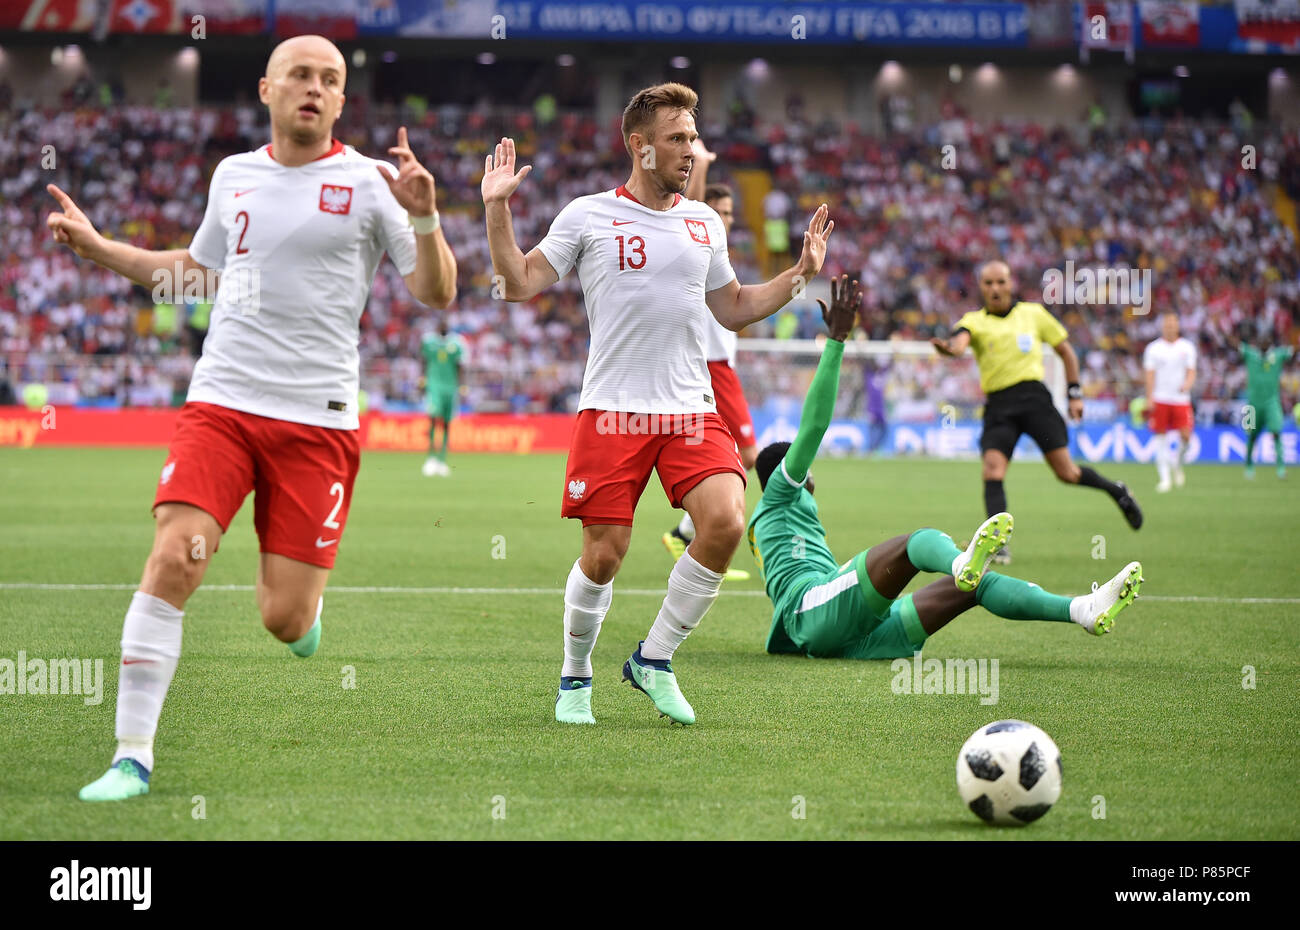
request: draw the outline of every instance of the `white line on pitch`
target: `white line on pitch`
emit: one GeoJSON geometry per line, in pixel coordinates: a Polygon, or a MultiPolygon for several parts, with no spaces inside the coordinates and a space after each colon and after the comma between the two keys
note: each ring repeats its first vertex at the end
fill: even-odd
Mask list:
{"type": "MultiPolygon", "coordinates": [[[[560,596],[565,592],[562,588],[520,587],[509,588],[390,586],[329,586],[326,593],[343,594],[473,595],[537,595],[560,596]]],[[[1143,595],[1142,601],[1242,604],[1300,604],[1300,597],[1256,597],[1236,598],[1216,596],[1177,596],[1143,595]]],[[[95,584],[0,582],[0,590],[85,591],[135,591],[138,584],[95,584]]],[[[198,591],[251,592],[256,589],[251,585],[219,584],[204,584],[198,591]]],[[[664,597],[665,589],[616,588],[616,595],[664,597]]],[[[722,592],[731,596],[767,597],[762,590],[726,591],[722,592]]]]}

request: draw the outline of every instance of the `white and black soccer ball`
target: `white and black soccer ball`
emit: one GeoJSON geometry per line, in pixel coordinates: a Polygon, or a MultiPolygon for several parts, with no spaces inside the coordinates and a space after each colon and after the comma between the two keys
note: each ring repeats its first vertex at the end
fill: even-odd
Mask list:
{"type": "Polygon", "coordinates": [[[959,793],[971,811],[987,823],[1001,825],[1024,825],[1042,817],[1059,798],[1062,785],[1062,766],[1060,753],[1054,741],[1040,728],[1020,720],[1003,720],[986,725],[975,732],[961,748],[955,769],[959,793]]]}

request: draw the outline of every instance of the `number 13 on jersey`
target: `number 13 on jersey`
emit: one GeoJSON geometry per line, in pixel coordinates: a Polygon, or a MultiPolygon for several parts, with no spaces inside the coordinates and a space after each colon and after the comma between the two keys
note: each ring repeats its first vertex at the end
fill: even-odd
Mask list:
{"type": "Polygon", "coordinates": [[[625,236],[619,235],[614,237],[618,243],[619,271],[627,269],[639,270],[646,265],[645,240],[640,236],[633,236],[625,240],[625,236]]]}

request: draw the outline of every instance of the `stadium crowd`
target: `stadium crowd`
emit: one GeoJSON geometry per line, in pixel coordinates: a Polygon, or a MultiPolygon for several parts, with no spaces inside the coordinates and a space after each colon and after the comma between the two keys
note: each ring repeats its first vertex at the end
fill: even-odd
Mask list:
{"type": "MultiPolygon", "coordinates": [[[[862,276],[872,339],[928,339],[979,303],[973,272],[982,259],[1001,254],[1018,275],[1024,299],[1041,299],[1044,271],[1064,266],[1151,269],[1150,314],[1116,305],[1054,305],[1083,361],[1085,393],[1095,414],[1124,410],[1141,391],[1141,350],[1159,332],[1158,312],[1175,308],[1201,353],[1196,393],[1200,418],[1230,421],[1245,380],[1227,336],[1257,330],[1288,345],[1300,340],[1300,271],[1294,235],[1276,205],[1274,181],[1300,195],[1300,141],[1262,125],[1215,125],[1179,120],[1079,120],[1055,127],[1011,120],[982,125],[950,107],[935,124],[878,136],[849,123],[811,120],[795,96],[783,121],[764,124],[740,102],[719,122],[702,121],[701,133],[719,158],[709,180],[724,181],[740,169],[759,169],[771,177],[760,228],[750,228],[742,201],[731,245],[740,280],[751,281],[793,259],[808,215],[824,200],[836,222],[825,270],[862,276]]],[[[53,204],[43,188],[52,181],[69,191],[101,230],[148,248],[183,247],[203,217],[208,176],[220,157],[260,146],[268,136],[261,108],[103,108],[87,104],[58,110],[0,111],[0,203],[4,256],[0,271],[0,389],[41,381],[57,403],[180,404],[207,326],[210,305],[197,299],[175,307],[54,245],[43,223],[53,204]]],[[[525,306],[494,299],[478,186],[485,151],[504,133],[517,138],[521,161],[536,166],[513,203],[520,243],[537,243],[560,208],[572,198],[623,183],[627,168],[618,126],[552,107],[378,107],[351,100],[336,134],[365,153],[381,155],[406,123],[413,147],[438,180],[440,211],[460,267],[459,296],[448,320],[469,348],[464,406],[473,410],[564,411],[576,406],[588,336],[580,289],[574,275],[525,306]]],[[[432,313],[408,298],[390,262],[381,265],[362,324],[363,383],[372,403],[398,408],[420,402],[420,336],[433,325],[432,313]]],[[[884,392],[892,412],[953,403],[969,411],[979,403],[978,385],[969,370],[901,359],[889,367],[884,392]]],[[[811,337],[822,329],[815,304],[806,299],[750,330],[751,336],[811,337]]],[[[772,364],[740,369],[755,404],[783,379],[768,379],[772,364]]],[[[1293,369],[1283,381],[1287,408],[1300,397],[1300,378],[1293,369]]]]}

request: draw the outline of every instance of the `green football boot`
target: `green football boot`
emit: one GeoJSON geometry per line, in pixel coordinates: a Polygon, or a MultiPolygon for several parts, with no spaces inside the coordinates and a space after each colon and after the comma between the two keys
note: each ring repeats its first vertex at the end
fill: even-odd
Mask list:
{"type": "Polygon", "coordinates": [[[319,646],[322,632],[321,616],[323,611],[323,595],[318,601],[318,607],[313,625],[300,639],[287,644],[291,652],[298,657],[308,658],[315,654],[319,646]]]}
{"type": "Polygon", "coordinates": [[[562,676],[555,706],[555,718],[557,722],[577,724],[596,724],[591,708],[592,678],[562,676]]]}
{"type": "Polygon", "coordinates": [[[642,642],[623,666],[623,679],[650,697],[661,716],[668,716],[671,721],[685,725],[693,724],[696,718],[693,709],[680,692],[670,661],[645,659],[641,653],[642,642]]]}
{"type": "Polygon", "coordinates": [[[974,591],[978,586],[990,561],[1005,547],[1013,532],[1013,518],[1010,513],[1002,512],[989,517],[975,532],[970,543],[964,552],[954,560],[954,583],[959,590],[966,592],[974,591]]]}
{"type": "Polygon", "coordinates": [[[84,801],[113,801],[122,800],[138,795],[147,794],[149,790],[148,784],[150,772],[134,759],[124,758],[118,761],[100,778],[82,788],[79,793],[79,798],[84,801]]]}
{"type": "Polygon", "coordinates": [[[1104,635],[1110,631],[1117,616],[1139,596],[1140,589],[1143,579],[1141,562],[1134,561],[1129,563],[1109,581],[1099,586],[1094,583],[1093,592],[1073,599],[1070,606],[1071,619],[1083,626],[1085,630],[1098,636],[1104,635]]]}

